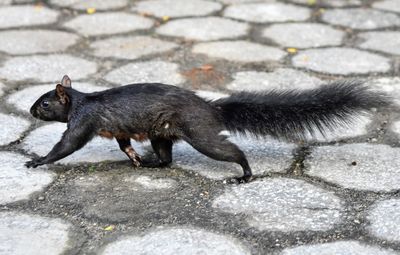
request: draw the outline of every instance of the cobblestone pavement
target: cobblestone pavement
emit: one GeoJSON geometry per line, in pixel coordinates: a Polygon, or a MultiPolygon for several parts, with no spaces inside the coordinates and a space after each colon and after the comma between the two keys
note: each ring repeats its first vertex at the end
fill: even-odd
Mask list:
{"type": "MultiPolygon", "coordinates": [[[[118,0],[50,0],[43,2],[32,2],[28,0],[0,0],[0,254],[305,254],[309,255],[334,254],[400,254],[400,117],[398,110],[400,103],[400,3],[396,0],[147,0],[140,1],[118,0]],[[59,123],[47,123],[33,119],[28,112],[30,105],[43,93],[52,89],[65,73],[74,80],[73,87],[90,92],[134,82],[162,82],[196,90],[200,96],[207,98],[223,97],[233,91],[295,88],[303,90],[320,86],[332,80],[346,78],[366,80],[371,87],[388,92],[398,105],[389,109],[377,109],[371,116],[359,116],[354,125],[312,138],[307,142],[231,137],[246,153],[257,177],[252,183],[238,185],[227,184],[226,179],[242,173],[236,165],[213,161],[198,153],[187,144],[179,143],[174,148],[174,164],[168,169],[133,169],[114,141],[96,138],[81,150],[55,164],[32,169],[22,166],[32,156],[46,154],[59,139],[66,126],[59,123]]],[[[151,154],[149,146],[134,143],[141,154],[151,154]]]]}

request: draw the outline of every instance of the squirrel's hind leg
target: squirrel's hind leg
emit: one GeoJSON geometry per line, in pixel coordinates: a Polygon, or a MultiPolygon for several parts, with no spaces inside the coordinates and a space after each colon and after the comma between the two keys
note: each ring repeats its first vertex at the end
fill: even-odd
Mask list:
{"type": "Polygon", "coordinates": [[[243,172],[243,176],[235,179],[237,181],[241,183],[250,181],[252,177],[252,172],[245,155],[242,150],[239,149],[238,146],[226,139],[226,137],[217,134],[213,134],[213,132],[207,131],[202,132],[201,128],[196,130],[191,129],[191,132],[184,139],[190,144],[197,150],[203,154],[213,159],[221,161],[234,162],[242,166],[243,172]]]}
{"type": "Polygon", "coordinates": [[[151,139],[151,144],[154,151],[158,159],[157,161],[150,161],[142,160],[142,164],[141,165],[145,167],[165,167],[169,165],[172,161],[172,149],[173,143],[171,140],[163,138],[158,137],[156,138],[151,139]]]}

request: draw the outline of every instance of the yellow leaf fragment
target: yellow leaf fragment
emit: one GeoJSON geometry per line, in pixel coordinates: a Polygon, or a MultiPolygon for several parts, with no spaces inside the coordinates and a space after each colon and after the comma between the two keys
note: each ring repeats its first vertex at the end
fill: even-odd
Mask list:
{"type": "Polygon", "coordinates": [[[113,231],[115,229],[115,225],[110,225],[106,227],[103,229],[106,231],[113,231]]]}
{"type": "Polygon", "coordinates": [[[315,5],[316,4],[316,0],[307,0],[307,4],[310,5],[315,5]]]}
{"type": "Polygon", "coordinates": [[[165,23],[167,21],[171,19],[170,18],[169,16],[163,16],[162,19],[165,23]]]}
{"type": "Polygon", "coordinates": [[[94,8],[87,8],[86,10],[87,14],[94,14],[96,11],[96,9],[94,8]]]}
{"type": "Polygon", "coordinates": [[[295,48],[288,48],[286,49],[287,51],[288,52],[292,54],[297,53],[298,50],[295,48]]]}

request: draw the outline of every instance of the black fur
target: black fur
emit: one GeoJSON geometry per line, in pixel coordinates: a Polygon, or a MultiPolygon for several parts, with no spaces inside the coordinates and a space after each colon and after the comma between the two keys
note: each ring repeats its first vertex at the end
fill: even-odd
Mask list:
{"type": "Polygon", "coordinates": [[[155,83],[133,84],[94,93],[82,93],[73,89],[69,79],[66,75],[56,89],[41,96],[30,109],[34,117],[47,121],[54,120],[69,123],[60,142],[58,142],[47,156],[27,162],[26,166],[31,167],[54,162],[81,148],[96,135],[115,137],[120,147],[127,155],[135,166],[161,167],[169,165],[172,161],[172,151],[173,141],[183,139],[200,152],[216,160],[235,162],[242,166],[244,173],[240,180],[248,181],[253,175],[244,153],[236,146],[219,133],[226,129],[237,132],[249,132],[256,135],[271,135],[275,137],[293,137],[303,138],[308,133],[313,134],[315,127],[322,132],[326,129],[332,129],[349,121],[353,113],[368,111],[372,108],[388,104],[389,100],[383,95],[370,91],[359,82],[338,82],[308,91],[297,91],[253,93],[244,92],[236,93],[227,98],[208,102],[195,95],[194,92],[173,86],[155,83]],[[158,158],[158,162],[148,162],[141,159],[131,146],[130,138],[138,139],[149,138],[158,158]]]}
{"type": "Polygon", "coordinates": [[[326,130],[332,130],[340,126],[351,124],[354,114],[359,113],[364,113],[373,108],[381,107],[389,104],[390,100],[386,95],[376,92],[372,92],[360,81],[339,81],[314,89],[303,91],[290,90],[286,91],[272,91],[257,93],[245,92],[241,92],[233,94],[229,97],[212,102],[213,105],[220,108],[226,126],[228,130],[236,132],[247,132],[257,135],[270,135],[276,138],[284,138],[305,139],[308,134],[315,135],[315,131],[320,131],[323,135],[326,130]]]}

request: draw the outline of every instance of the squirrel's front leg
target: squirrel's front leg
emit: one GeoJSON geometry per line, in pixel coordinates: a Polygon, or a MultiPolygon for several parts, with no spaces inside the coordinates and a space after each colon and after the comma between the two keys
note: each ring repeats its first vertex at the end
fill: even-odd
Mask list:
{"type": "Polygon", "coordinates": [[[67,129],[64,133],[61,139],[52,149],[45,157],[40,157],[32,160],[25,163],[25,166],[35,168],[38,166],[50,163],[52,163],[69,155],[83,147],[88,141],[90,141],[93,136],[90,131],[81,126],[81,127],[74,130],[72,129],[67,129]]]}
{"type": "Polygon", "coordinates": [[[142,160],[140,156],[133,148],[131,144],[129,139],[118,139],[117,137],[117,141],[121,150],[128,156],[134,166],[137,167],[141,166],[142,160]]]}

